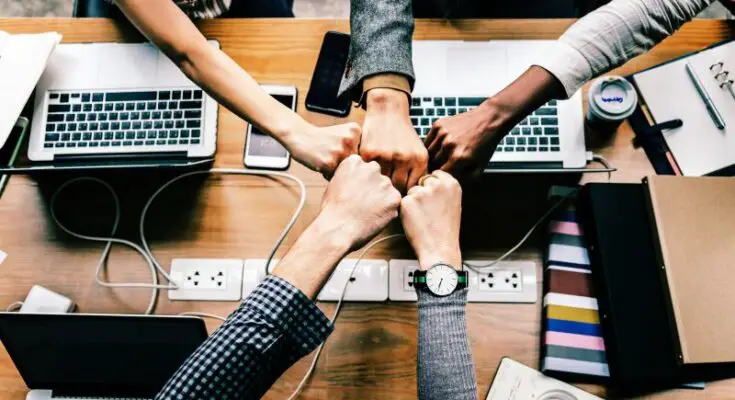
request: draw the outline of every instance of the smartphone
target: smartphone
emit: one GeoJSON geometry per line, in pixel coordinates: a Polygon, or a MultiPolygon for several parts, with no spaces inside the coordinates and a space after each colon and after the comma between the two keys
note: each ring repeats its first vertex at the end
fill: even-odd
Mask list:
{"type": "Polygon", "coordinates": [[[345,118],[350,113],[351,99],[346,95],[341,97],[337,96],[348,58],[350,42],[350,36],[339,32],[329,31],[325,35],[313,74],[310,87],[306,99],[306,106],[307,110],[345,118]]]}
{"type": "MultiPolygon", "coordinates": [[[[249,168],[257,168],[279,170],[284,170],[288,168],[290,163],[290,154],[278,141],[251,124],[249,124],[247,130],[247,135],[244,156],[244,164],[249,168]]],[[[295,112],[296,108],[297,91],[295,86],[260,85],[263,89],[278,101],[295,112]]]]}

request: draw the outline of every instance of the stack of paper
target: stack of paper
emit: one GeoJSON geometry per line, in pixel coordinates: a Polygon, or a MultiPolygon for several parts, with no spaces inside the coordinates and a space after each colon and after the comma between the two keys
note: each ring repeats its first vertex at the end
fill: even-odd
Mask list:
{"type": "Polygon", "coordinates": [[[56,45],[61,41],[61,35],[57,33],[11,35],[0,30],[0,148],[3,147],[24,106],[28,100],[45,68],[49,58],[56,45]]]}

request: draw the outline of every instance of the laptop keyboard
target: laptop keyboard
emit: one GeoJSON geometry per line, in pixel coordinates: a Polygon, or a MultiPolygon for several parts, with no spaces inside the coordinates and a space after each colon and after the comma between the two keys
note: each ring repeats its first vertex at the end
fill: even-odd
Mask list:
{"type": "MultiPolygon", "coordinates": [[[[558,110],[557,100],[553,100],[538,109],[512,129],[509,133],[497,147],[495,152],[560,152],[558,110]]],[[[483,102],[486,98],[454,97],[422,97],[412,99],[410,114],[412,124],[421,138],[425,138],[434,122],[443,117],[452,116],[466,112],[475,108],[483,102]]]]}
{"type": "Polygon", "coordinates": [[[115,147],[128,150],[151,148],[187,147],[201,144],[204,109],[203,91],[199,89],[183,89],[177,90],[131,91],[50,91],[43,148],[110,148],[115,147]]]}

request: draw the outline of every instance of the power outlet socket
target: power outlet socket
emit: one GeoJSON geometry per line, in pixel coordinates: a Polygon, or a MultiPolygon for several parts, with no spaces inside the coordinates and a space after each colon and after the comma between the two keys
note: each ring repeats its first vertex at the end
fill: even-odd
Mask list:
{"type": "Polygon", "coordinates": [[[385,260],[369,259],[362,259],[355,269],[356,259],[344,259],[337,266],[330,277],[321,290],[317,297],[318,301],[339,301],[341,295],[346,283],[347,283],[351,273],[354,280],[347,285],[344,297],[344,301],[353,301],[382,302],[388,299],[389,286],[388,267],[388,262],[385,260]]]}
{"type": "Polygon", "coordinates": [[[266,259],[247,259],[244,261],[242,291],[242,298],[244,299],[248,297],[251,293],[266,277],[278,263],[280,259],[272,259],[270,265],[270,271],[266,271],[265,262],[266,264],[266,259]]]}
{"type": "Polygon", "coordinates": [[[170,300],[194,300],[217,301],[237,301],[241,299],[243,276],[243,260],[239,259],[173,259],[171,265],[170,274],[174,282],[178,285],[180,289],[168,290],[168,296],[170,300]]]}
{"type": "Polygon", "coordinates": [[[388,298],[392,301],[419,301],[413,285],[412,280],[413,272],[419,268],[418,260],[398,259],[389,260],[389,289],[388,298]]]}
{"type": "MultiPolygon", "coordinates": [[[[534,262],[526,261],[506,261],[489,268],[480,275],[465,267],[468,272],[468,302],[535,303],[537,299],[536,266],[534,262]]],[[[417,260],[395,259],[389,261],[389,300],[394,301],[417,301],[418,299],[412,283],[413,273],[419,266],[417,260]]],[[[492,260],[470,260],[465,263],[481,265],[488,263],[492,260]]]]}
{"type": "MultiPolygon", "coordinates": [[[[491,267],[483,269],[475,268],[482,272],[479,274],[465,266],[464,268],[468,273],[468,283],[469,287],[468,302],[530,303],[534,303],[538,300],[536,264],[530,261],[503,261],[491,267]]],[[[493,260],[469,260],[464,262],[470,265],[481,265],[489,263],[493,260]]]]}

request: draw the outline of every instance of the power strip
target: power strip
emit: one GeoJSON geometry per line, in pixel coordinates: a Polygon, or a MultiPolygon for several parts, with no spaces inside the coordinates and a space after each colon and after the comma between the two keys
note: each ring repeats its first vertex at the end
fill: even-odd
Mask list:
{"type": "MultiPolygon", "coordinates": [[[[362,259],[359,264],[352,274],[353,281],[348,284],[344,296],[344,301],[385,302],[388,298],[389,281],[388,276],[388,263],[386,260],[362,259]]],[[[318,295],[317,300],[322,301],[330,301],[334,302],[339,301],[343,290],[357,261],[356,259],[344,259],[338,265],[318,295]]]]}
{"type": "MultiPolygon", "coordinates": [[[[354,281],[349,284],[345,293],[344,301],[382,302],[388,300],[388,262],[384,260],[363,259],[353,274],[354,281]]],[[[357,260],[353,259],[344,259],[337,266],[317,297],[317,301],[339,301],[342,291],[357,260]]],[[[266,276],[265,259],[249,259],[244,262],[243,284],[242,298],[246,298],[266,276]]],[[[279,260],[274,259],[271,263],[269,273],[274,269],[279,260]]]]}
{"type": "MultiPolygon", "coordinates": [[[[170,300],[206,300],[237,301],[247,297],[266,277],[265,259],[176,259],[172,261],[171,274],[180,289],[167,291],[170,300]]],[[[363,259],[353,274],[354,281],[347,286],[344,301],[382,302],[387,300],[416,302],[417,296],[412,281],[412,274],[418,267],[417,260],[403,259],[385,260],[363,259]]],[[[483,269],[481,275],[465,267],[468,272],[468,302],[534,303],[538,300],[536,264],[530,261],[503,261],[490,268],[483,269]]],[[[318,295],[317,301],[338,301],[357,259],[345,259],[340,262],[318,295]]],[[[492,260],[467,260],[467,265],[487,265],[492,260]]],[[[271,263],[268,273],[278,264],[279,260],[274,258],[271,263]]]]}
{"type": "Polygon", "coordinates": [[[170,274],[179,289],[168,290],[169,300],[237,301],[241,299],[243,276],[243,260],[239,259],[173,259],[171,265],[170,274]]]}
{"type": "MultiPolygon", "coordinates": [[[[537,299],[537,292],[536,267],[534,262],[528,261],[503,261],[490,268],[484,269],[481,275],[465,267],[468,272],[468,302],[483,303],[493,302],[508,303],[535,303],[537,299]]],[[[418,267],[417,260],[394,259],[389,262],[390,275],[389,280],[389,300],[394,301],[418,301],[412,282],[412,274],[418,267]]],[[[464,262],[473,265],[481,265],[488,264],[492,260],[469,260],[464,262]]]]}

